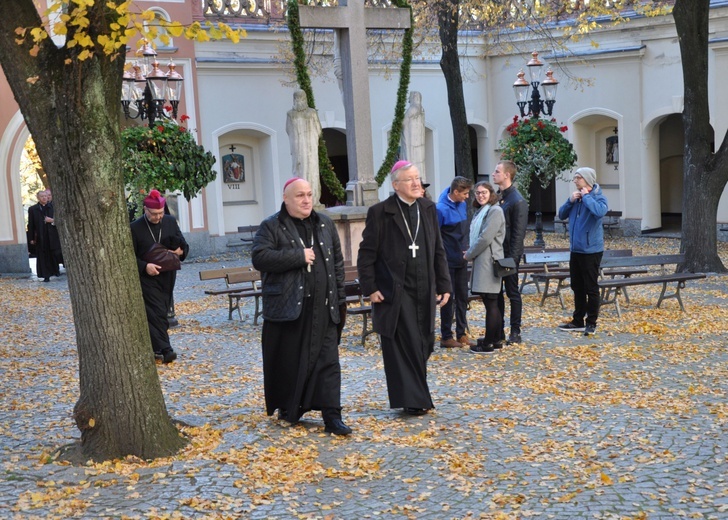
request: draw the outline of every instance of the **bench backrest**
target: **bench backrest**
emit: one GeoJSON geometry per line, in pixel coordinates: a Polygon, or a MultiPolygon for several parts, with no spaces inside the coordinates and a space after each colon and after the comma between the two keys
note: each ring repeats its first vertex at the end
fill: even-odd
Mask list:
{"type": "Polygon", "coordinates": [[[261,280],[261,273],[255,269],[247,271],[230,273],[227,274],[226,279],[228,285],[250,282],[255,286],[257,282],[261,280]]]}
{"type": "Polygon", "coordinates": [[[678,264],[683,263],[685,259],[685,255],[681,254],[670,254],[668,255],[652,255],[644,256],[618,257],[603,259],[601,264],[601,268],[630,267],[663,266],[673,264],[678,264]]]}
{"type": "Polygon", "coordinates": [[[259,227],[259,225],[252,225],[248,226],[239,226],[238,228],[238,232],[241,233],[249,233],[254,234],[258,231],[259,227]]]}
{"type": "Polygon", "coordinates": [[[247,272],[255,269],[249,266],[243,266],[245,267],[225,268],[215,269],[200,271],[199,273],[199,277],[202,281],[218,279],[225,279],[228,274],[231,273],[247,272]]]}
{"type": "MultiPolygon", "coordinates": [[[[567,249],[566,251],[552,251],[540,253],[525,253],[526,264],[539,264],[562,263],[570,262],[570,253],[567,249]]],[[[631,257],[633,253],[631,249],[608,249],[603,252],[602,266],[604,266],[604,259],[611,258],[618,258],[631,257]]]]}

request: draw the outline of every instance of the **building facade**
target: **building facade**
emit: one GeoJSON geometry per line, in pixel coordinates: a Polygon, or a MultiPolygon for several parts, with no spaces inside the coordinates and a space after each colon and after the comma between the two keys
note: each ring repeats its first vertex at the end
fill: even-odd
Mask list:
{"type": "MultiPolygon", "coordinates": [[[[670,15],[652,18],[635,17],[627,23],[600,28],[562,54],[548,52],[548,43],[525,34],[512,37],[521,51],[489,53],[480,33],[462,33],[461,47],[464,92],[476,173],[486,179],[499,159],[499,143],[517,111],[512,85],[535,49],[560,82],[553,117],[568,128],[567,134],[579,156],[578,165],[594,167],[613,211],[621,212],[625,233],[637,234],[662,228],[664,219],[682,214],[683,195],[682,68],[674,21],[670,15]]],[[[192,201],[179,200],[178,218],[197,256],[224,250],[235,237],[238,227],[256,224],[281,206],[283,182],[291,176],[291,161],[285,114],[292,108],[295,86],[286,57],[290,51],[281,1],[254,3],[256,12],[217,12],[214,0],[159,0],[137,4],[155,9],[159,16],[184,22],[221,19],[245,28],[248,35],[237,44],[226,41],[193,43],[177,37],[172,44],[157,48],[160,65],[173,58],[184,78],[182,113],[189,115],[188,127],[196,130],[199,142],[216,156],[217,179],[192,201]]],[[[5,80],[0,77],[0,272],[27,272],[25,225],[19,185],[19,162],[28,133],[5,80]]],[[[410,90],[420,92],[426,120],[426,179],[434,195],[449,185],[454,174],[453,139],[444,77],[439,65],[439,46],[423,43],[412,63],[410,90]]],[[[316,38],[324,43],[314,49],[329,66],[312,75],[315,101],[332,163],[344,180],[347,175],[346,117],[331,44],[332,32],[320,30],[316,38]]],[[[399,65],[374,57],[369,64],[371,116],[375,168],[384,160],[395,106],[399,65]]],[[[711,121],[718,142],[728,130],[728,107],[718,95],[728,73],[728,2],[715,2],[711,11],[709,80],[711,121]]],[[[553,213],[573,189],[568,180],[560,180],[538,196],[545,215],[553,213]]],[[[728,221],[728,198],[722,197],[715,229],[728,221]]],[[[391,188],[387,180],[379,189],[380,200],[388,196],[391,188]]]]}

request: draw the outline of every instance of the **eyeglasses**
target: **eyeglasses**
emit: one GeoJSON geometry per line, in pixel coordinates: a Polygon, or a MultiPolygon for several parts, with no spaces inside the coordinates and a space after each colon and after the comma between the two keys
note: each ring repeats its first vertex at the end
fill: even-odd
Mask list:
{"type": "Polygon", "coordinates": [[[482,191],[477,191],[477,190],[474,192],[476,197],[479,196],[485,196],[489,194],[489,192],[484,190],[482,191]]]}

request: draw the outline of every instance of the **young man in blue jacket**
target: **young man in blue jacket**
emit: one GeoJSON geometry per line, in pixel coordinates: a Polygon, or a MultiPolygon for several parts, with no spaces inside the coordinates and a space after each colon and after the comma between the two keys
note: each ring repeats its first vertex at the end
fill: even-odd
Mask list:
{"type": "Polygon", "coordinates": [[[560,219],[569,221],[570,241],[570,276],[575,308],[572,320],[558,326],[563,331],[583,331],[586,337],[595,333],[600,303],[598,283],[599,269],[604,249],[603,230],[603,218],[608,210],[608,202],[596,180],[596,172],[593,168],[583,167],[576,170],[573,181],[577,189],[559,209],[558,214],[560,219]]]}
{"type": "Polygon", "coordinates": [[[464,258],[464,252],[468,250],[469,240],[469,225],[467,211],[467,202],[473,183],[467,178],[457,175],[452,181],[450,186],[443,191],[437,203],[437,210],[438,222],[447,259],[453,290],[453,296],[448,302],[440,308],[441,324],[441,348],[451,348],[475,346],[475,342],[469,339],[467,333],[469,329],[467,319],[468,289],[468,263],[464,258]],[[456,321],[456,334],[453,338],[452,325],[454,313],[456,321]]]}

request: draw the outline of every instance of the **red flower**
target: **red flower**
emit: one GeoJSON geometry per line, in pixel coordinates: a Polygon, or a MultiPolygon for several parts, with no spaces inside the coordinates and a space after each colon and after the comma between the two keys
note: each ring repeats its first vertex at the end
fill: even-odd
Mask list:
{"type": "Polygon", "coordinates": [[[511,131],[510,134],[511,136],[515,136],[514,137],[518,135],[518,132],[514,130],[515,131],[511,131]]]}
{"type": "Polygon", "coordinates": [[[183,123],[191,118],[188,115],[184,114],[180,116],[180,121],[183,123]]]}
{"type": "Polygon", "coordinates": [[[180,126],[178,127],[179,131],[184,132],[186,131],[186,128],[180,126]]]}
{"type": "Polygon", "coordinates": [[[517,124],[519,116],[515,115],[517,116],[514,116],[513,120],[514,124],[517,124]]]}
{"type": "Polygon", "coordinates": [[[537,126],[539,129],[543,129],[545,126],[543,122],[539,120],[537,124],[537,126]]]}
{"type": "Polygon", "coordinates": [[[528,124],[529,123],[529,119],[524,119],[523,123],[526,124],[528,124]]]}
{"type": "Polygon", "coordinates": [[[159,132],[163,132],[164,131],[164,127],[160,125],[160,126],[157,127],[157,129],[159,132]]]}
{"type": "Polygon", "coordinates": [[[562,126],[558,129],[562,132],[566,132],[568,129],[568,127],[566,126],[562,126]]]}
{"type": "Polygon", "coordinates": [[[173,108],[171,105],[165,105],[164,108],[165,111],[170,112],[174,109],[173,108]]]}

